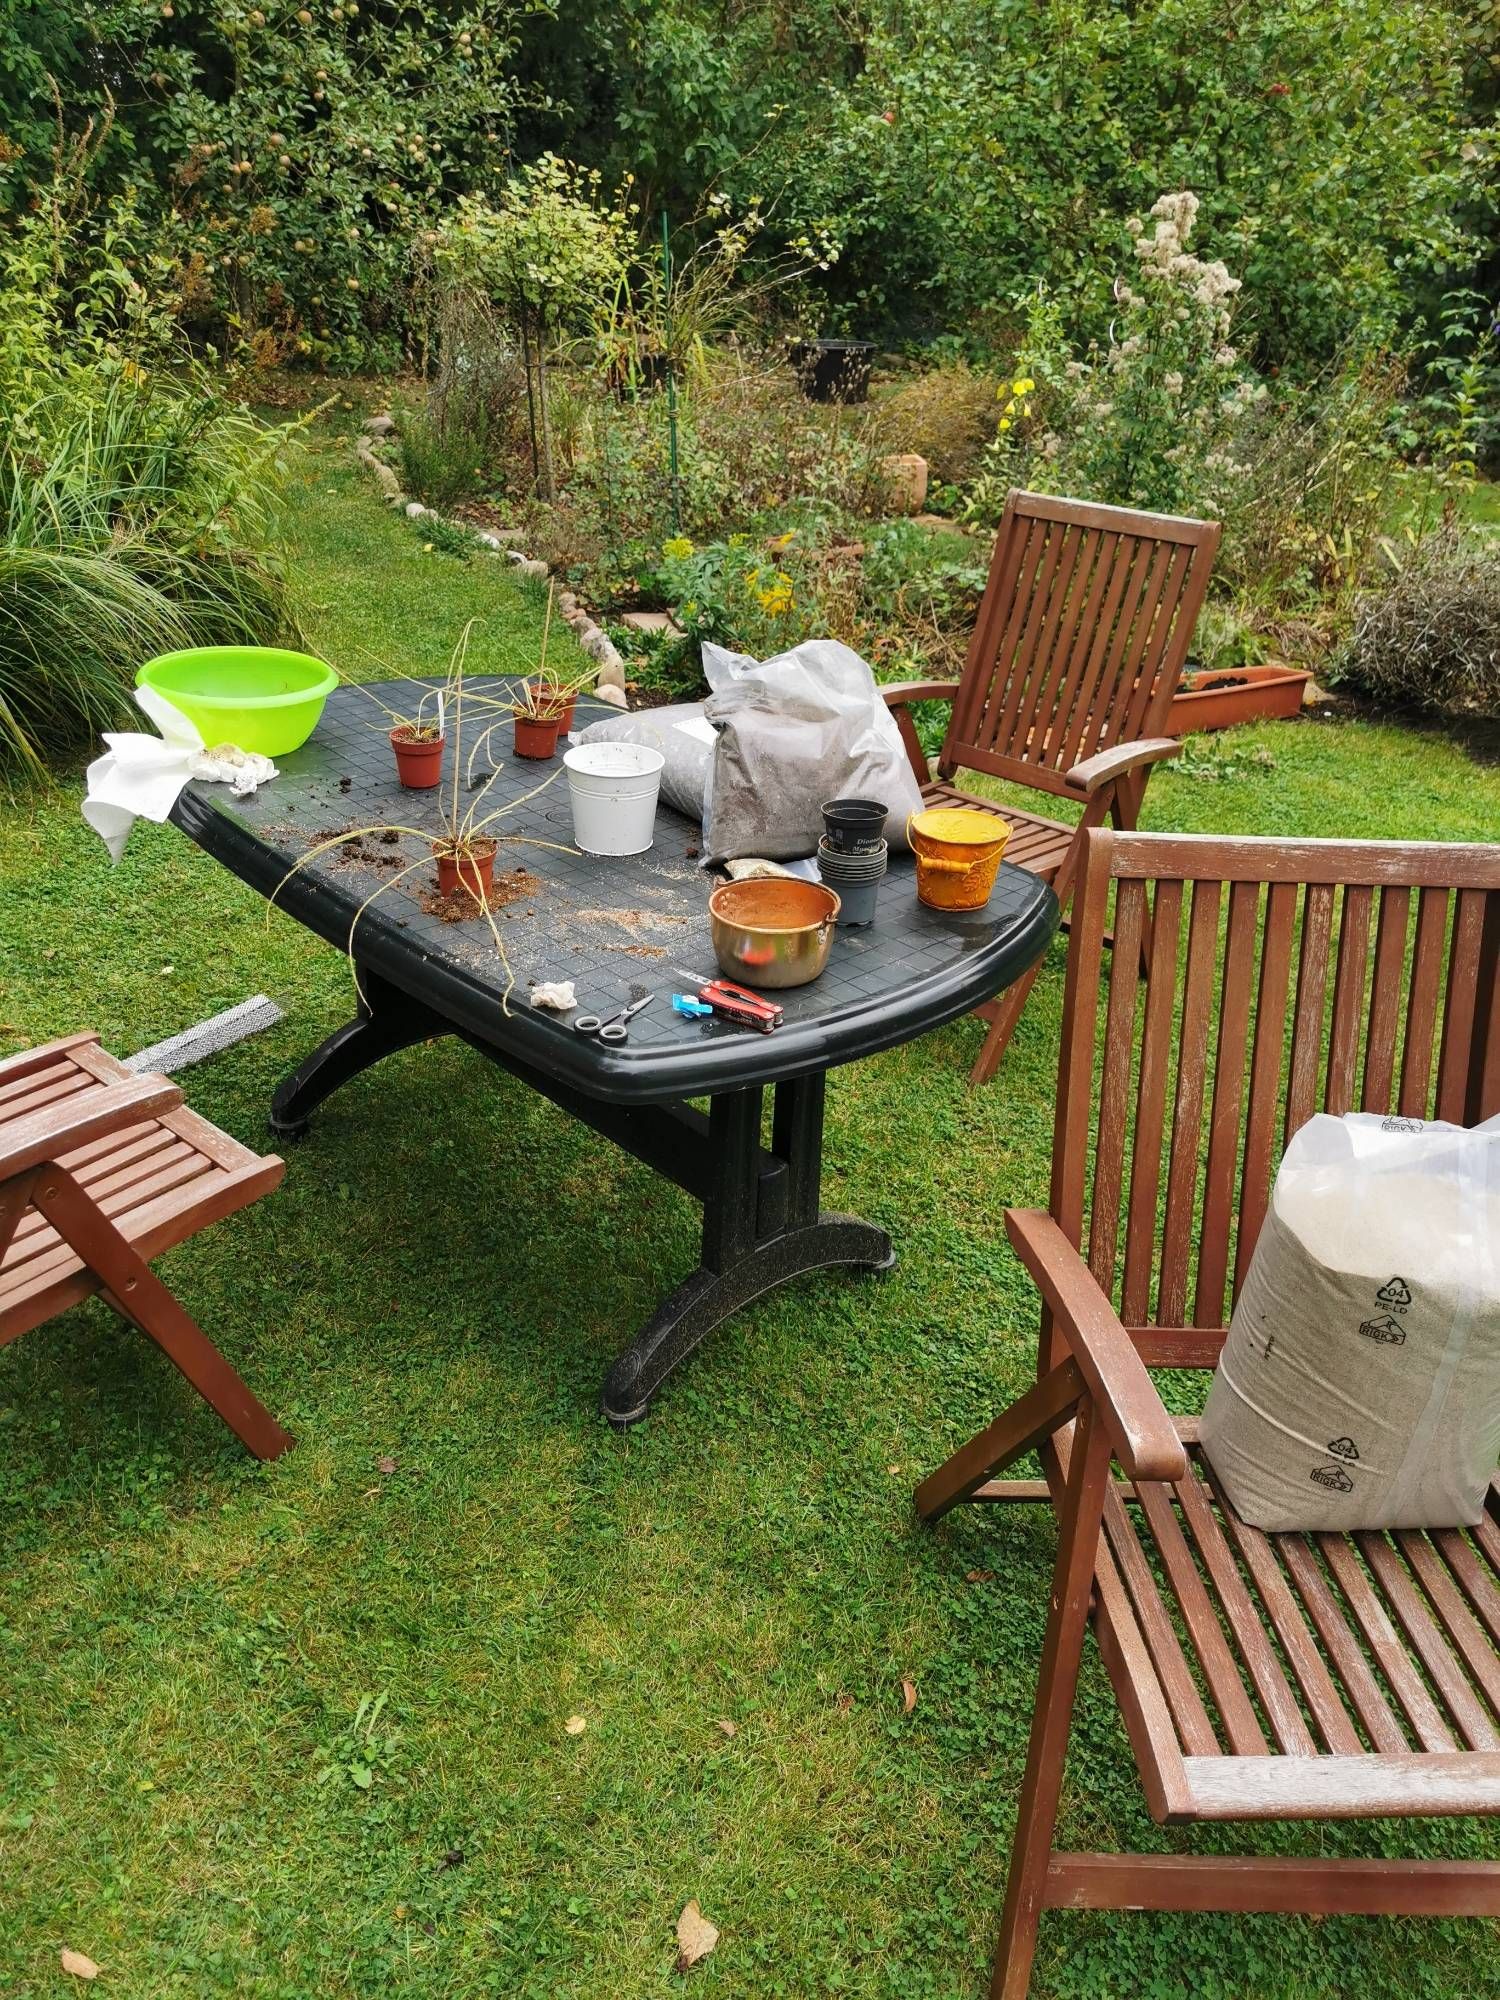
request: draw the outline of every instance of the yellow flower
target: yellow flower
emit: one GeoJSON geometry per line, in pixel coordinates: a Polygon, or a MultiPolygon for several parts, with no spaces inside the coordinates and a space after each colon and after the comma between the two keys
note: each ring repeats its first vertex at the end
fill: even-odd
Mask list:
{"type": "Polygon", "coordinates": [[[999,421],[998,429],[1003,433],[1007,431],[1012,427],[1011,420],[1008,416],[1003,416],[999,421]]]}
{"type": "Polygon", "coordinates": [[[1020,396],[1026,395],[1035,389],[1035,382],[1029,377],[1015,380],[1012,385],[1013,394],[1020,396]]]}
{"type": "Polygon", "coordinates": [[[779,618],[794,608],[795,600],[792,580],[784,571],[776,570],[765,588],[754,588],[762,572],[755,571],[749,580],[755,597],[764,611],[773,618],[779,618]]]}
{"type": "Polygon", "coordinates": [[[795,538],[795,530],[788,530],[768,542],[767,547],[775,552],[786,548],[795,538]]]}
{"type": "Polygon", "coordinates": [[[662,553],[667,558],[681,560],[691,557],[695,552],[695,544],[686,536],[678,536],[669,539],[663,544],[662,553]]]}

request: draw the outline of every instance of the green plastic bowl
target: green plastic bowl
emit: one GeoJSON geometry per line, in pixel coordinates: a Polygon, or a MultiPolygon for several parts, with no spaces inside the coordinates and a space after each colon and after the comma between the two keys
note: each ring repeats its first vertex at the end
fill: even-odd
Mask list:
{"type": "Polygon", "coordinates": [[[302,653],[266,648],[223,646],[178,651],[149,660],[137,671],[136,684],[150,687],[170,701],[197,727],[208,749],[225,742],[273,758],[301,747],[317,724],[328,696],[337,684],[337,676],[324,662],[302,653]]]}

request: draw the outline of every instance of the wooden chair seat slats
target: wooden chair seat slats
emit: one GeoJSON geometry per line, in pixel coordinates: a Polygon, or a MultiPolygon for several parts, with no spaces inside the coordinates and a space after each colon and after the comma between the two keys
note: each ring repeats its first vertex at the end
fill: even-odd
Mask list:
{"type": "Polygon", "coordinates": [[[279,1158],[258,1155],[183,1105],[178,1091],[159,1078],[152,1115],[136,1113],[128,1100],[145,1084],[88,1036],[76,1036],[0,1061],[0,1348],[98,1291],[153,1338],[258,1456],[275,1457],[291,1442],[148,1268],[151,1258],[275,1188],[285,1171],[279,1158]]]}
{"type": "MultiPolygon", "coordinates": [[[[1165,1724],[1137,1743],[1184,1802],[1173,1818],[1236,1816],[1225,1802],[1242,1796],[1209,1772],[1213,1763],[1279,1754],[1300,1759],[1368,1759],[1372,1751],[1401,1759],[1400,1770],[1465,1749],[1500,1752],[1500,1657],[1489,1634],[1500,1628],[1500,1571],[1465,1532],[1355,1537],[1359,1560],[1340,1536],[1264,1535],[1242,1523],[1224,1501],[1195,1448],[1188,1478],[1168,1486],[1134,1485],[1132,1501],[1107,1501],[1104,1527],[1115,1570],[1127,1581],[1133,1630],[1125,1632],[1135,1677],[1149,1660],[1165,1724]],[[1309,1604],[1309,1577],[1320,1578],[1317,1597],[1309,1604]],[[1328,1645],[1335,1618],[1343,1643],[1328,1645]]],[[[1412,1812],[1500,1810],[1500,1793],[1485,1807],[1455,1776],[1448,1787],[1453,1805],[1411,1807],[1412,1812]]],[[[1278,1796],[1288,1818],[1325,1814],[1328,1788],[1319,1783],[1298,1811],[1295,1784],[1278,1796]]],[[[1101,1602],[1095,1617],[1117,1623],[1120,1611],[1101,1602]]]]}
{"type": "MultiPolygon", "coordinates": [[[[58,1164],[73,1174],[130,1243],[150,1235],[150,1256],[189,1238],[209,1222],[250,1203],[278,1184],[283,1172],[280,1161],[260,1157],[182,1105],[157,1118],[59,1154],[58,1164]]],[[[82,1259],[34,1207],[20,1221],[0,1263],[0,1346],[97,1290],[82,1259]]],[[[0,1088],[0,1145],[9,1126],[49,1104],[78,1103],[132,1073],[95,1043],[76,1043],[55,1062],[0,1088]],[[38,1104],[35,1087],[40,1077],[47,1095],[38,1104]]]]}
{"type": "Polygon", "coordinates": [[[1150,836],[1090,829],[1070,942],[1049,1213],[1008,1212],[1005,1227],[1043,1294],[1037,1386],[921,1484],[917,1507],[930,1520],[963,1500],[1051,1502],[1059,1516],[1059,1548],[992,1993],[1004,2000],[1025,1995],[1041,1910],[1050,1906],[1500,1915],[1500,1863],[1054,1853],[1077,1632],[1091,1620],[1155,1818],[1166,1823],[1500,1815],[1500,1477],[1474,1527],[1265,1533],[1241,1520],[1199,1447],[1197,1418],[1167,1419],[1146,1368],[1213,1368],[1267,1209],[1277,1161],[1288,1140],[1319,1108],[1475,1124],[1500,1113],[1500,848],[1150,836]],[[1044,1481],[995,1477],[1032,1445],[1041,1453],[1044,1481]],[[1102,972],[1111,903],[1115,946],[1106,999],[1102,972]],[[1092,1551],[1092,1592],[1076,1588],[1084,1550],[1092,1551]],[[1099,1455],[1117,1460],[1120,1476],[1100,1476],[1099,1455]],[[1017,1425],[1022,1407],[1051,1426],[1017,1425]]]}
{"type": "MultiPolygon", "coordinates": [[[[1165,726],[1204,595],[1220,532],[1219,525],[1016,491],[1007,498],[962,678],[952,689],[929,683],[885,688],[926,803],[998,810],[1012,826],[1006,858],[1050,882],[1066,909],[1087,829],[1107,820],[1133,827],[1152,762],[1175,752],[1165,726]],[[1075,824],[991,800],[954,782],[965,769],[1080,805],[1075,824]],[[933,777],[929,770],[907,704],[946,696],[953,708],[933,777]]],[[[1034,982],[1034,973],[980,1013],[992,1023],[969,1080],[981,1084],[996,1070],[1034,982]]]]}

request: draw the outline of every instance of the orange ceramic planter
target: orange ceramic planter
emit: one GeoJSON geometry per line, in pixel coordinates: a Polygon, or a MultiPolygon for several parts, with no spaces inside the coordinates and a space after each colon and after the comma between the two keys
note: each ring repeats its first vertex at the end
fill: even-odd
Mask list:
{"type": "Polygon", "coordinates": [[[1269,663],[1215,672],[1198,671],[1186,676],[1169,709],[1166,727],[1169,734],[1178,735],[1227,727],[1254,720],[1289,719],[1300,713],[1310,672],[1269,663]]]}
{"type": "Polygon", "coordinates": [[[929,907],[958,911],[980,909],[989,899],[1009,835],[1009,824],[998,814],[967,808],[933,807],[913,815],[908,825],[909,838],[916,857],[918,898],[929,907]]]}

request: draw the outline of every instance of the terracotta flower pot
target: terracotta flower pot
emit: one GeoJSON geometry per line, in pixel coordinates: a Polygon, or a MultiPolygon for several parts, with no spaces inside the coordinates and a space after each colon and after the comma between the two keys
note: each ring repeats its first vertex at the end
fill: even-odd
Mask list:
{"type": "Polygon", "coordinates": [[[520,758],[538,760],[550,759],[556,754],[561,718],[556,712],[543,717],[517,714],[514,724],[514,754],[520,758]]]}
{"type": "Polygon", "coordinates": [[[474,841],[462,852],[434,843],[433,850],[436,863],[439,893],[445,897],[462,893],[477,901],[488,901],[491,891],[497,844],[494,840],[482,837],[474,841]]]}
{"type": "MultiPolygon", "coordinates": [[[[565,690],[548,682],[546,686],[548,703],[547,713],[549,717],[555,715],[558,723],[559,734],[565,734],[573,730],[576,700],[576,690],[571,689],[565,690]]],[[[534,689],[542,688],[543,684],[534,679],[528,685],[534,689]]]]}
{"type": "Polygon", "coordinates": [[[395,756],[399,780],[403,787],[411,789],[430,789],[439,785],[445,738],[441,736],[431,740],[421,740],[414,737],[410,725],[403,725],[390,732],[390,740],[395,756]]]}
{"type": "Polygon", "coordinates": [[[1291,718],[1299,713],[1310,673],[1276,662],[1215,671],[1200,670],[1186,674],[1169,710],[1166,728],[1172,736],[1217,729],[1254,720],[1291,718]]]}

